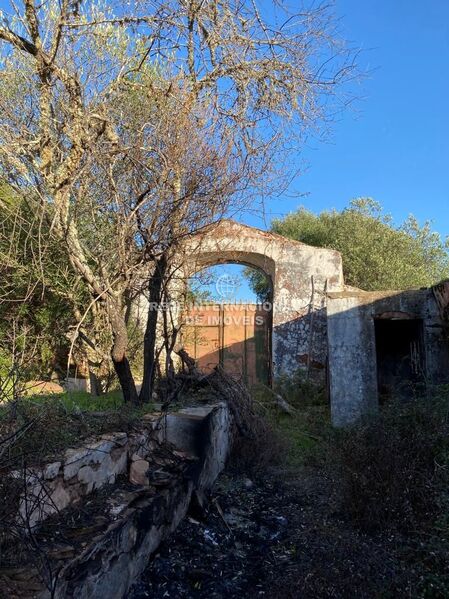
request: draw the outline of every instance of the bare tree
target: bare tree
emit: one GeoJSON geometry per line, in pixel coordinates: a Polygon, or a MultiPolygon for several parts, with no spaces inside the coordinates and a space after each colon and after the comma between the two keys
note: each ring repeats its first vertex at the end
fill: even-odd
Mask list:
{"type": "MultiPolygon", "coordinates": [[[[31,190],[44,208],[51,207],[52,229],[65,245],[72,267],[86,285],[93,301],[105,312],[112,335],[111,357],[126,400],[137,402],[137,393],[128,357],[128,322],[132,297],[141,291],[146,269],[149,294],[158,302],[173,271],[173,262],[179,242],[206,225],[218,221],[231,207],[249,203],[256,191],[274,189],[288,176],[283,159],[298,145],[307,127],[316,125],[335,109],[335,89],[352,71],[351,53],[336,40],[330,13],[326,5],[291,12],[282,2],[276,2],[267,14],[253,1],[205,1],[131,2],[124,7],[72,1],[37,3],[33,0],[24,0],[0,26],[0,112],[0,176],[22,190],[31,190]]],[[[154,375],[154,348],[157,319],[150,312],[145,337],[144,382],[140,399],[149,399],[154,375]]]]}

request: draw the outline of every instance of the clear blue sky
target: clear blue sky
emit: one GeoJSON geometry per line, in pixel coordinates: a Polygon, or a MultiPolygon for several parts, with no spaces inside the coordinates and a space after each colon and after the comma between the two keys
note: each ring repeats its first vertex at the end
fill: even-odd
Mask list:
{"type": "MultiPolygon", "coordinates": [[[[273,215],[285,214],[301,204],[314,211],[330,208],[343,208],[353,197],[370,196],[380,202],[399,222],[413,212],[420,221],[432,219],[435,227],[443,236],[449,234],[449,0],[335,0],[336,13],[341,19],[341,28],[346,38],[362,51],[359,61],[362,70],[371,70],[370,75],[353,90],[362,99],[335,124],[332,141],[325,143],[311,140],[302,156],[308,164],[306,173],[296,179],[291,186],[291,192],[309,194],[303,198],[284,198],[268,202],[266,225],[273,215]]],[[[251,215],[245,221],[258,226],[265,226],[260,218],[251,215]]]]}
{"type": "MultiPolygon", "coordinates": [[[[270,218],[287,213],[301,204],[315,211],[331,208],[343,208],[353,197],[370,196],[382,203],[398,222],[412,212],[422,221],[428,219],[434,220],[434,228],[444,235],[449,235],[449,0],[335,0],[335,12],[341,20],[340,26],[345,38],[362,51],[359,61],[362,71],[371,70],[370,76],[354,88],[355,95],[361,98],[353,109],[346,112],[334,126],[332,141],[325,143],[311,140],[301,155],[308,169],[293,182],[289,194],[266,203],[267,219],[245,215],[244,221],[262,227],[269,226],[270,218]],[[308,194],[301,198],[290,196],[299,193],[308,194]]],[[[0,0],[0,9],[9,6],[8,0],[0,0]]]]}

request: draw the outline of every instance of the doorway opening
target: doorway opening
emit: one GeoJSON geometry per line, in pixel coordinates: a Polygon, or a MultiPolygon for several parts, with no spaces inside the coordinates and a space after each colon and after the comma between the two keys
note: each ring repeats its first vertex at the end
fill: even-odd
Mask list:
{"type": "Polygon", "coordinates": [[[198,368],[204,372],[209,372],[219,364],[228,373],[243,381],[249,386],[259,383],[270,385],[272,377],[271,337],[272,333],[272,283],[270,277],[260,269],[247,264],[237,263],[227,263],[206,267],[197,273],[189,280],[187,297],[189,302],[183,318],[182,339],[185,349],[195,360],[198,368]]]}
{"type": "Polygon", "coordinates": [[[375,331],[379,401],[383,403],[393,398],[407,399],[418,389],[425,384],[425,355],[423,339],[423,319],[405,317],[403,318],[375,318],[375,331]]]}

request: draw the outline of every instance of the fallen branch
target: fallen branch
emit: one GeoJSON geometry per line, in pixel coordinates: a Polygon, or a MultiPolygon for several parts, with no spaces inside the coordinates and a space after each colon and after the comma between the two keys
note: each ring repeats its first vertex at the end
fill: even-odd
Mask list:
{"type": "Polygon", "coordinates": [[[261,385],[265,388],[272,394],[275,403],[280,410],[290,415],[294,415],[296,413],[296,409],[292,406],[279,394],[274,391],[269,387],[265,385],[261,385]]]}
{"type": "Polygon", "coordinates": [[[218,501],[218,498],[215,497],[212,501],[219,515],[230,533],[232,534],[232,530],[225,518],[223,511],[218,501]]]}

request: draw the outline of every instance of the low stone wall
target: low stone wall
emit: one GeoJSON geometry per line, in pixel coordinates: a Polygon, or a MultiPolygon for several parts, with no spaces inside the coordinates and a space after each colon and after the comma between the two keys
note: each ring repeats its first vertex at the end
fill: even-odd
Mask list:
{"type": "MultiPolygon", "coordinates": [[[[2,582],[8,590],[7,597],[26,599],[121,599],[145,568],[151,555],[162,541],[175,529],[187,512],[193,493],[201,494],[211,487],[218,475],[224,467],[231,445],[233,427],[229,410],[225,403],[186,410],[159,418],[149,416],[143,420],[141,431],[132,434],[118,433],[105,435],[81,448],[66,451],[61,461],[51,463],[39,472],[29,472],[27,500],[20,507],[22,515],[30,517],[35,525],[52,516],[49,529],[64,525],[64,510],[75,503],[81,506],[91,492],[114,482],[119,475],[126,474],[132,484],[123,481],[123,476],[109,493],[104,489],[87,502],[103,501],[96,509],[104,523],[100,531],[89,532],[89,528],[80,530],[83,541],[76,552],[70,542],[65,546],[61,536],[56,553],[51,550],[47,569],[55,574],[50,585],[48,579],[46,585],[34,575],[23,586],[24,567],[18,568],[17,573],[0,571],[0,596],[2,596],[2,582]],[[160,445],[166,439],[171,445],[160,445]],[[158,452],[163,457],[156,459],[158,452]]],[[[45,547],[53,542],[40,533],[45,547]]],[[[33,569],[31,563],[25,570],[33,569]]]]}
{"type": "Polygon", "coordinates": [[[155,552],[162,540],[174,531],[187,512],[194,487],[193,481],[179,477],[171,488],[160,492],[154,496],[149,496],[144,492],[128,496],[128,504],[124,508],[119,519],[111,524],[104,534],[95,538],[79,555],[60,570],[56,587],[52,594],[47,591],[39,595],[39,599],[111,599],[122,599],[128,590],[143,572],[147,566],[149,557],[155,552]]]}
{"type": "MultiPolygon", "coordinates": [[[[83,552],[60,571],[52,599],[122,599],[128,590],[147,566],[148,560],[163,539],[173,532],[186,513],[194,491],[204,491],[210,488],[224,467],[231,447],[232,425],[230,413],[225,403],[212,406],[188,409],[165,417],[159,433],[182,452],[195,458],[187,473],[173,475],[169,488],[152,495],[151,490],[145,490],[138,494],[130,494],[121,509],[119,519],[112,523],[101,538],[96,538],[83,552]]],[[[47,599],[51,596],[47,591],[38,598],[47,599]]]]}
{"type": "Polygon", "coordinates": [[[48,464],[42,469],[28,468],[26,473],[19,471],[13,473],[14,477],[22,479],[25,473],[24,490],[20,497],[19,516],[33,527],[55,513],[59,512],[104,485],[115,483],[117,476],[127,473],[133,455],[137,455],[144,458],[149,455],[160,438],[159,422],[161,418],[152,414],[142,418],[141,431],[130,434],[119,432],[103,435],[99,438],[88,441],[81,447],[66,450],[60,460],[48,464]]]}
{"type": "Polygon", "coordinates": [[[224,468],[230,450],[231,438],[231,417],[228,408],[223,404],[218,404],[214,406],[204,406],[185,409],[173,414],[169,414],[165,417],[164,426],[164,434],[167,441],[184,451],[199,458],[199,466],[196,483],[198,489],[203,490],[210,488],[219,474],[224,468]]]}

